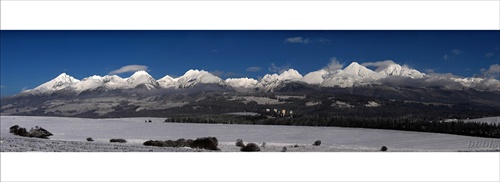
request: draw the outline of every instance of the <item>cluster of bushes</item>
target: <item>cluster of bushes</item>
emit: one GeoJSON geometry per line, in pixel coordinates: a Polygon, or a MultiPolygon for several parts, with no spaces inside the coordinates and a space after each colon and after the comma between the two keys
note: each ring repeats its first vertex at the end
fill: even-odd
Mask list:
{"type": "Polygon", "coordinates": [[[164,141],[156,140],[149,140],[143,143],[143,145],[147,146],[168,147],[186,147],[203,149],[212,150],[220,150],[218,147],[218,141],[216,137],[205,137],[201,138],[198,138],[195,140],[190,139],[186,140],[182,138],[175,141],[169,140],[164,141]]]}
{"type": "MultiPolygon", "coordinates": [[[[240,151],[245,152],[255,152],[260,151],[260,148],[257,144],[253,143],[248,143],[246,146],[243,142],[243,140],[239,139],[237,139],[235,145],[239,147],[240,147],[240,151]]],[[[265,147],[265,141],[262,146],[265,147]]]]}
{"type": "Polygon", "coordinates": [[[176,141],[168,140],[164,141],[158,140],[149,140],[143,143],[143,145],[149,146],[166,147],[190,147],[190,146],[193,142],[193,140],[191,139],[186,140],[182,138],[176,141]]]}
{"type": "Polygon", "coordinates": [[[124,139],[119,138],[117,139],[110,139],[110,142],[115,143],[124,143],[128,142],[124,139]]]}
{"type": "Polygon", "coordinates": [[[26,137],[30,137],[39,138],[48,139],[48,137],[53,135],[52,133],[41,127],[37,126],[35,128],[31,128],[28,133],[27,129],[26,131],[26,128],[20,127],[17,125],[13,125],[15,126],[10,127],[10,133],[14,134],[15,135],[26,137]]]}

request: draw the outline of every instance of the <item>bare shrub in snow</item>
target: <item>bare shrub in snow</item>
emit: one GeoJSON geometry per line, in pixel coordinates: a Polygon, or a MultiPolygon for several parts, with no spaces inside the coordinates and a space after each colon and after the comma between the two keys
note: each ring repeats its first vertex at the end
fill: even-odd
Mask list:
{"type": "Polygon", "coordinates": [[[260,149],[258,145],[254,143],[248,143],[248,144],[240,149],[240,151],[247,152],[253,152],[260,151],[260,149]]]}
{"type": "Polygon", "coordinates": [[[10,127],[10,133],[11,133],[15,134],[19,128],[19,126],[18,125],[14,125],[10,127]]]}
{"type": "Polygon", "coordinates": [[[266,144],[266,142],[263,142],[261,146],[263,148],[265,148],[266,144]]]}
{"type": "Polygon", "coordinates": [[[47,139],[48,137],[54,135],[45,129],[41,127],[37,126],[35,128],[31,128],[29,132],[29,137],[42,138],[43,138],[47,139]]]}
{"type": "Polygon", "coordinates": [[[320,146],[321,145],[321,141],[319,140],[316,141],[312,144],[315,146],[320,146]]]}
{"type": "Polygon", "coordinates": [[[162,147],[166,147],[166,143],[165,141],[153,140],[155,141],[151,140],[149,140],[145,142],[144,141],[143,145],[148,146],[153,146],[162,147]]]}
{"type": "Polygon", "coordinates": [[[18,126],[19,125],[15,125],[11,127],[10,128],[10,133],[15,134],[13,135],[23,136],[27,137],[28,135],[28,133],[26,129],[18,126]]]}
{"type": "Polygon", "coordinates": [[[110,139],[110,142],[112,142],[115,143],[113,142],[120,143],[124,143],[128,142],[124,139],[118,138],[120,139],[110,139]]]}
{"type": "Polygon", "coordinates": [[[165,143],[165,147],[174,147],[175,146],[175,142],[171,140],[166,140],[165,143]]]}
{"type": "Polygon", "coordinates": [[[380,150],[381,151],[387,151],[389,149],[385,146],[382,146],[380,150]]]}
{"type": "Polygon", "coordinates": [[[193,148],[197,148],[211,150],[221,150],[216,146],[218,146],[218,142],[217,138],[213,137],[204,137],[202,138],[198,138],[191,143],[190,147],[193,148]]]}
{"type": "Polygon", "coordinates": [[[187,147],[190,147],[194,141],[193,139],[189,139],[186,141],[187,147]]]}
{"type": "Polygon", "coordinates": [[[27,128],[20,127],[17,125],[15,125],[11,127],[9,132],[15,135],[27,137],[43,138],[46,139],[50,136],[54,135],[42,127],[36,126],[35,128],[31,128],[29,132],[25,129],[27,128]]]}
{"type": "Polygon", "coordinates": [[[187,147],[191,146],[188,144],[192,143],[193,140],[186,140],[182,138],[176,141],[168,140],[164,141],[156,140],[149,140],[143,143],[143,145],[148,146],[166,147],[177,147],[175,148],[183,147],[187,147]]]}
{"type": "Polygon", "coordinates": [[[282,152],[286,152],[287,151],[287,147],[283,147],[281,151],[282,152]]]}
{"type": "Polygon", "coordinates": [[[238,140],[237,138],[236,143],[235,145],[239,147],[244,147],[245,146],[243,142],[243,140],[239,139],[238,140]]]}
{"type": "Polygon", "coordinates": [[[85,140],[90,141],[95,141],[90,137],[89,137],[85,140]]]}
{"type": "Polygon", "coordinates": [[[189,147],[189,145],[187,141],[188,140],[186,140],[183,138],[181,138],[174,142],[174,147],[189,147]]]}

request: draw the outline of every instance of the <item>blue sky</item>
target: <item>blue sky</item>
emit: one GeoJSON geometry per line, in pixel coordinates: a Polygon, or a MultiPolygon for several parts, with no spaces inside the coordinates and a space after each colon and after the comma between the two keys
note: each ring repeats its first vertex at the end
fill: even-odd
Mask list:
{"type": "MultiPolygon", "coordinates": [[[[294,68],[304,75],[309,72],[318,70],[325,67],[333,57],[346,66],[353,61],[361,63],[391,60],[399,64],[404,64],[423,72],[450,73],[461,76],[468,77],[481,74],[481,69],[486,70],[492,65],[499,64],[500,58],[499,53],[500,31],[328,31],[152,31],[11,31],[1,30],[1,95],[5,96],[18,93],[24,89],[31,89],[51,79],[64,72],[78,79],[94,75],[106,75],[128,65],[139,65],[146,66],[148,71],[154,78],[158,79],[166,75],[181,76],[189,69],[201,69],[212,72],[223,78],[234,77],[251,77],[257,79],[269,73],[274,73],[285,68],[294,68]]],[[[125,72],[117,75],[124,77],[130,76],[133,72],[125,72]]]]}

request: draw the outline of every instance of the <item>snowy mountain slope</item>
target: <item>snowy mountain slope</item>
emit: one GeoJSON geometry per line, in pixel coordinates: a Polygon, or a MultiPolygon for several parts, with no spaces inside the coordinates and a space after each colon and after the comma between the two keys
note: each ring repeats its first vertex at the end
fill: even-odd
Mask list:
{"type": "Polygon", "coordinates": [[[102,86],[103,84],[103,77],[96,75],[82,79],[81,81],[71,85],[71,86],[75,91],[80,92],[88,90],[92,90],[102,86]]]}
{"type": "Polygon", "coordinates": [[[398,64],[393,64],[391,65],[390,65],[384,69],[380,70],[375,70],[380,74],[386,76],[397,76],[413,78],[421,78],[425,77],[425,74],[418,71],[414,69],[409,68],[409,67],[404,65],[402,66],[398,64]]]}
{"type": "Polygon", "coordinates": [[[39,86],[33,89],[24,91],[26,93],[31,93],[35,94],[40,93],[52,93],[52,92],[65,89],[72,84],[80,82],[80,80],[76,79],[73,77],[64,73],[63,73],[51,80],[42,84],[39,86]]]}
{"type": "Polygon", "coordinates": [[[310,84],[317,85],[321,84],[324,80],[324,76],[328,75],[329,74],[327,70],[322,69],[317,71],[311,72],[305,75],[302,79],[303,82],[310,84]]]}
{"type": "Polygon", "coordinates": [[[287,82],[296,82],[300,81],[303,77],[298,71],[293,69],[290,69],[278,75],[279,74],[266,74],[260,81],[257,85],[257,87],[262,89],[266,91],[272,91],[276,88],[287,82]]]}
{"type": "Polygon", "coordinates": [[[126,81],[128,88],[133,88],[143,85],[149,90],[153,89],[158,88],[160,87],[159,83],[150,75],[145,71],[137,71],[130,77],[126,79],[126,81]]]}
{"type": "Polygon", "coordinates": [[[374,80],[380,79],[384,76],[361,65],[356,62],[354,62],[342,70],[338,70],[325,76],[324,81],[319,85],[322,87],[339,87],[344,88],[348,87],[361,86],[372,84],[374,80]]]}
{"type": "Polygon", "coordinates": [[[379,78],[380,76],[375,72],[361,65],[356,62],[352,62],[350,65],[343,69],[340,73],[353,76],[355,77],[364,78],[379,78]]]}
{"type": "Polygon", "coordinates": [[[86,91],[89,91],[94,90],[100,88],[104,88],[108,90],[121,89],[122,89],[127,87],[126,80],[116,75],[107,75],[103,77],[96,75],[89,77],[83,79],[79,82],[72,84],[71,83],[71,88],[75,91],[79,93],[86,91]]]}
{"type": "Polygon", "coordinates": [[[171,88],[175,87],[175,83],[176,83],[178,79],[170,77],[171,76],[167,75],[166,76],[156,81],[159,83],[160,87],[165,88],[171,88]]]}
{"type": "Polygon", "coordinates": [[[226,83],[220,78],[206,71],[202,70],[201,71],[196,69],[194,70],[192,69],[187,71],[184,75],[178,78],[175,84],[177,89],[178,88],[188,88],[201,83],[205,84],[212,83],[224,85],[226,85],[226,83]]]}

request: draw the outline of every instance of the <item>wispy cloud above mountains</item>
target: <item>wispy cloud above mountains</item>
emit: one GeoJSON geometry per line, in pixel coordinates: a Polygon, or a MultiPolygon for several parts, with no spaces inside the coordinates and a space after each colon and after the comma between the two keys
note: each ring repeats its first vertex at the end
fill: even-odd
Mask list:
{"type": "Polygon", "coordinates": [[[132,72],[141,71],[146,71],[148,68],[148,66],[140,65],[126,65],[128,66],[124,66],[119,69],[109,72],[110,75],[117,74],[132,72]]]}

